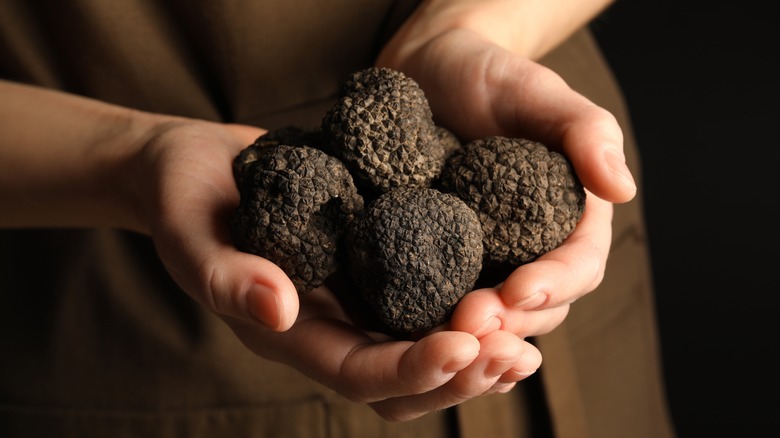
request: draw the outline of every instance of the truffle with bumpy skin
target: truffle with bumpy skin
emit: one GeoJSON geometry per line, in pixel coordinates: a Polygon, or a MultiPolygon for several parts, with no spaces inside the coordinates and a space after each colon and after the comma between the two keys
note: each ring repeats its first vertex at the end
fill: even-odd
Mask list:
{"type": "Polygon", "coordinates": [[[243,176],[245,166],[257,160],[257,155],[259,151],[266,147],[282,145],[295,146],[307,146],[322,150],[321,132],[319,127],[309,128],[305,128],[295,125],[288,125],[276,129],[270,130],[260,136],[249,146],[243,149],[233,161],[233,173],[240,186],[240,181],[243,176]]]}
{"type": "Polygon", "coordinates": [[[363,206],[363,199],[357,192],[350,174],[341,162],[319,150],[307,146],[267,145],[265,138],[248,147],[234,159],[234,174],[240,194],[240,202],[232,218],[231,227],[234,244],[239,250],[261,256],[277,264],[290,278],[301,295],[321,285],[338,267],[337,249],[346,225],[363,206]]]}
{"type": "Polygon", "coordinates": [[[424,332],[446,321],[457,303],[475,284],[482,267],[482,230],[475,212],[455,196],[430,188],[403,187],[386,192],[370,204],[348,229],[345,238],[349,272],[371,314],[380,324],[381,330],[392,335],[403,337],[424,332]]]}
{"type": "Polygon", "coordinates": [[[320,149],[321,143],[321,132],[319,127],[306,128],[296,125],[286,125],[269,131],[257,138],[254,144],[256,146],[269,146],[281,144],[295,146],[307,146],[320,149]]]}
{"type": "Polygon", "coordinates": [[[373,67],[355,73],[343,84],[340,98],[328,111],[322,121],[323,142],[343,161],[352,172],[358,183],[366,186],[364,193],[372,192],[379,194],[396,187],[428,187],[433,179],[438,176],[444,163],[446,151],[439,139],[428,102],[422,90],[414,80],[401,72],[386,68],[373,67]]]}
{"type": "Polygon", "coordinates": [[[436,137],[442,148],[444,152],[444,156],[445,160],[451,156],[455,151],[462,147],[462,144],[456,135],[452,132],[446,128],[437,125],[435,128],[435,133],[436,137]]]}
{"type": "Polygon", "coordinates": [[[502,264],[519,265],[532,261],[541,255],[557,247],[572,232],[584,213],[586,193],[565,155],[550,150],[541,143],[523,139],[492,136],[470,142],[454,153],[447,162],[440,181],[442,190],[455,194],[478,213],[484,236],[485,266],[497,266],[502,264]]]}

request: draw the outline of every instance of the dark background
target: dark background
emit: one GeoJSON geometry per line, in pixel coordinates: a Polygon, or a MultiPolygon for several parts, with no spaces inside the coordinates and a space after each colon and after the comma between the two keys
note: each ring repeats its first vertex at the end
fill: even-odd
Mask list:
{"type": "Polygon", "coordinates": [[[618,0],[591,25],[625,93],[643,160],[646,207],[656,285],[665,373],[672,412],[680,437],[758,437],[776,433],[780,422],[779,365],[780,289],[778,285],[780,237],[778,217],[780,161],[780,103],[778,58],[780,51],[777,16],[768,10],[772,3],[683,1],[618,0]]]}

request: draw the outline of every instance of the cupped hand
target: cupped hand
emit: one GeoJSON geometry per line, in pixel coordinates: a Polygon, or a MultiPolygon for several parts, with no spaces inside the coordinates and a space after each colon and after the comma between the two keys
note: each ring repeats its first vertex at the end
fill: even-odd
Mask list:
{"type": "Polygon", "coordinates": [[[532,262],[518,267],[500,284],[493,288],[480,289],[467,294],[458,305],[452,317],[451,324],[452,328],[465,331],[479,337],[494,330],[505,330],[523,337],[546,334],[556,328],[565,318],[572,303],[596,288],[603,278],[611,237],[612,205],[588,193],[585,212],[577,227],[561,245],[532,262]]]}
{"type": "Polygon", "coordinates": [[[462,331],[437,331],[414,341],[391,339],[381,334],[366,332],[354,326],[344,313],[338,301],[327,288],[321,287],[302,297],[300,317],[291,328],[284,332],[272,332],[253,321],[230,318],[225,319],[244,343],[260,356],[289,365],[351,400],[368,405],[383,418],[392,421],[407,421],[489,393],[509,390],[515,383],[533,374],[541,365],[541,355],[533,345],[508,332],[497,330],[478,338],[462,331]]]}
{"type": "Polygon", "coordinates": [[[209,308],[226,322],[246,346],[261,357],[288,365],[350,399],[368,404],[382,417],[392,420],[408,420],[489,392],[508,390],[516,381],[524,379],[540,366],[541,356],[534,346],[507,332],[495,331],[479,338],[465,332],[439,331],[416,341],[398,341],[367,332],[354,326],[333,294],[325,287],[319,288],[300,299],[292,283],[280,268],[266,259],[236,250],[230,240],[228,223],[239,197],[232,173],[231,160],[264,131],[252,127],[183,120],[162,125],[147,143],[137,161],[140,199],[146,199],[146,207],[141,208],[159,255],[176,282],[197,301],[209,308]]]}
{"type": "Polygon", "coordinates": [[[141,209],[159,256],[174,279],[188,294],[220,315],[256,319],[275,331],[289,328],[295,320],[299,305],[295,289],[290,280],[279,267],[265,259],[235,250],[229,232],[230,217],[238,204],[239,197],[232,171],[233,158],[265,131],[242,125],[229,125],[189,120],[176,120],[161,125],[143,148],[137,163],[142,203],[141,209]]]}
{"type": "Polygon", "coordinates": [[[384,52],[378,62],[405,72],[419,83],[430,101],[435,121],[453,131],[464,141],[492,135],[527,138],[542,142],[570,159],[587,192],[586,209],[583,217],[573,233],[558,247],[532,262],[519,267],[504,281],[492,288],[482,289],[467,294],[457,307],[452,318],[451,327],[480,337],[499,329],[514,333],[521,337],[540,335],[551,331],[565,319],[571,303],[595,289],[603,278],[611,241],[612,203],[630,201],[637,189],[624,160],[622,131],[613,115],[570,88],[558,74],[534,61],[514,53],[467,29],[457,28],[442,33],[411,51],[402,51],[403,44],[390,44],[396,51],[384,52]]]}

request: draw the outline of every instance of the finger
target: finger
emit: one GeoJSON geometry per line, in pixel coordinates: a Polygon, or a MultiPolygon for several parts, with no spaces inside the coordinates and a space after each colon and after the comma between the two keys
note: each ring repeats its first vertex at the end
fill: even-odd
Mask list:
{"type": "Polygon", "coordinates": [[[373,402],[389,398],[423,393],[439,387],[447,382],[476,359],[480,351],[480,344],[474,337],[461,332],[445,331],[432,334],[410,345],[397,342],[370,344],[355,350],[346,358],[341,368],[340,378],[344,383],[339,387],[340,393],[350,395],[352,399],[364,402],[373,402]]]}
{"type": "Polygon", "coordinates": [[[240,124],[227,124],[226,127],[239,141],[239,142],[248,146],[252,144],[258,137],[267,132],[267,130],[258,128],[253,126],[246,125],[240,124]]]}
{"type": "MultiPolygon", "coordinates": [[[[372,408],[383,418],[393,421],[404,421],[413,419],[423,415],[428,412],[444,409],[481,395],[490,390],[503,374],[517,364],[524,352],[528,350],[532,351],[536,348],[510,333],[498,331],[486,336],[479,341],[481,347],[479,357],[466,368],[458,373],[449,381],[441,387],[425,393],[414,396],[400,397],[381,401],[371,404],[372,408]]],[[[535,356],[532,352],[529,364],[533,370],[537,369],[541,362],[534,363],[535,356]]]]}
{"type": "Polygon", "coordinates": [[[451,31],[423,47],[417,55],[421,66],[411,73],[426,91],[438,121],[466,140],[493,135],[527,138],[542,142],[566,154],[584,185],[598,196],[611,202],[626,202],[635,196],[636,186],[623,157],[623,133],[614,116],[571,88],[557,73],[531,60],[519,56],[469,31],[451,31]],[[451,93],[455,87],[460,93],[451,93]]]}
{"type": "Polygon", "coordinates": [[[212,251],[202,266],[200,274],[206,289],[203,293],[213,310],[219,314],[239,318],[257,320],[276,332],[289,329],[295,321],[299,307],[298,293],[287,275],[275,264],[263,258],[237,251],[229,247],[223,247],[212,251]]]}
{"type": "Polygon", "coordinates": [[[502,68],[491,68],[482,75],[489,91],[494,91],[487,97],[502,135],[527,137],[544,143],[563,152],[572,162],[574,169],[584,185],[596,195],[611,202],[626,202],[634,197],[636,192],[635,182],[625,162],[623,151],[623,132],[614,116],[571,88],[558,74],[543,66],[505,52],[498,52],[507,58],[501,62],[502,68]]]}
{"type": "Polygon", "coordinates": [[[588,194],[585,211],[582,218],[570,236],[558,247],[543,255],[537,260],[519,267],[513,271],[501,286],[501,295],[507,306],[528,309],[548,308],[570,303],[595,289],[603,278],[611,241],[611,223],[613,211],[613,205],[588,194]]]}
{"type": "Polygon", "coordinates": [[[542,310],[525,310],[515,307],[508,307],[497,289],[481,289],[466,294],[461,300],[452,315],[450,323],[453,330],[460,330],[472,334],[479,339],[498,330],[512,333],[522,338],[542,335],[550,332],[562,322],[568,313],[569,306],[565,305],[542,310]]]}
{"type": "Polygon", "coordinates": [[[570,116],[571,121],[565,125],[561,138],[564,154],[570,159],[577,174],[584,186],[597,196],[610,202],[621,203],[630,201],[636,194],[637,189],[635,181],[627,165],[623,149],[623,133],[615,117],[606,110],[585,100],[578,111],[570,116]]]}
{"type": "Polygon", "coordinates": [[[525,379],[536,373],[541,366],[543,360],[542,355],[536,346],[523,340],[523,350],[522,354],[516,362],[499,376],[498,382],[504,383],[517,382],[525,379]]]}
{"type": "Polygon", "coordinates": [[[242,340],[254,351],[264,357],[290,365],[352,400],[362,402],[370,402],[396,397],[424,393],[445,384],[459,371],[470,365],[480,353],[480,343],[472,336],[462,332],[438,332],[416,342],[402,341],[375,342],[364,333],[343,322],[324,318],[300,320],[288,331],[267,336],[245,322],[233,321],[231,325],[236,327],[242,340]]]}
{"type": "Polygon", "coordinates": [[[193,297],[220,315],[257,320],[275,330],[285,330],[294,323],[298,310],[297,291],[282,270],[268,260],[238,251],[232,243],[229,234],[229,221],[238,202],[238,192],[231,172],[232,149],[241,145],[235,139],[202,127],[184,132],[188,147],[176,147],[172,144],[162,151],[163,157],[160,161],[169,165],[161,171],[157,217],[159,221],[152,225],[152,233],[161,258],[177,282],[193,297]]]}
{"type": "Polygon", "coordinates": [[[528,348],[517,363],[501,375],[491,388],[490,388],[481,395],[487,395],[497,393],[506,393],[513,389],[517,383],[533,375],[541,365],[542,361],[542,355],[534,345],[529,346],[533,348],[528,348]]]}
{"type": "Polygon", "coordinates": [[[542,356],[539,350],[530,343],[518,362],[499,377],[492,387],[486,391],[481,395],[487,395],[497,393],[504,393],[508,392],[514,388],[518,382],[526,379],[536,373],[542,363],[542,356]]]}
{"type": "Polygon", "coordinates": [[[276,331],[289,329],[295,321],[299,308],[298,293],[291,280],[278,266],[266,259],[239,251],[232,245],[221,225],[212,223],[220,220],[203,215],[193,215],[185,229],[178,229],[182,237],[176,238],[177,234],[172,232],[167,235],[173,236],[174,243],[164,244],[162,251],[169,253],[163,258],[176,281],[196,299],[220,315],[257,321],[276,331]]]}
{"type": "Polygon", "coordinates": [[[558,247],[533,262],[517,267],[497,289],[483,289],[467,293],[456,307],[450,321],[452,329],[465,331],[479,337],[496,330],[506,330],[521,336],[534,336],[547,333],[557,326],[567,314],[569,304],[594,289],[603,278],[611,237],[612,204],[589,195],[585,213],[573,233],[558,247]],[[543,309],[553,310],[557,308],[554,312],[541,313],[527,311],[543,309]]]}
{"type": "Polygon", "coordinates": [[[220,315],[257,321],[276,331],[288,329],[295,320],[299,309],[298,294],[289,277],[275,264],[261,257],[238,251],[230,242],[225,232],[219,225],[211,223],[219,220],[205,215],[192,215],[186,226],[169,232],[158,231],[157,245],[162,259],[176,281],[198,301],[220,315]]]}
{"type": "Polygon", "coordinates": [[[611,202],[627,202],[635,196],[636,184],[625,162],[623,151],[623,132],[613,115],[570,88],[567,83],[554,72],[542,66],[526,61],[516,60],[509,69],[497,70],[498,74],[522,74],[524,79],[520,82],[513,76],[489,77],[485,80],[497,83],[494,89],[496,93],[492,101],[503,135],[528,137],[560,150],[570,159],[575,170],[583,185],[596,195],[611,202]]]}

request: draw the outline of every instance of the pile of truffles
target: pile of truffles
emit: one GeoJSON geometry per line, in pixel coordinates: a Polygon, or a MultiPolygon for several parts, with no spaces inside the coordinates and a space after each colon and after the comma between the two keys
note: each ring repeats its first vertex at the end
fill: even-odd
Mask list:
{"type": "Polygon", "coordinates": [[[287,126],[267,132],[241,152],[232,164],[241,199],[230,223],[236,248],[271,260],[285,271],[301,294],[308,293],[339,273],[354,295],[343,298],[357,306],[361,320],[370,321],[371,328],[400,338],[417,335],[445,322],[460,299],[473,288],[487,268],[524,265],[559,245],[573,230],[584,212],[585,193],[567,158],[540,143],[520,138],[488,137],[462,144],[449,130],[435,124],[429,104],[419,84],[400,72],[385,68],[370,68],[356,72],[343,84],[337,101],[324,115],[321,126],[306,128],[287,126]]]}

